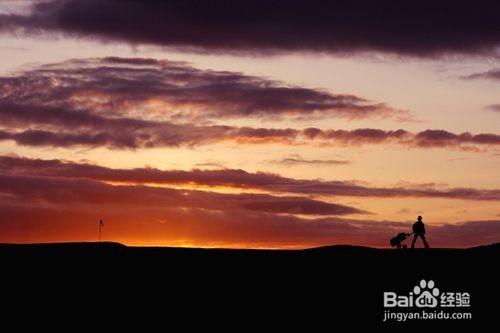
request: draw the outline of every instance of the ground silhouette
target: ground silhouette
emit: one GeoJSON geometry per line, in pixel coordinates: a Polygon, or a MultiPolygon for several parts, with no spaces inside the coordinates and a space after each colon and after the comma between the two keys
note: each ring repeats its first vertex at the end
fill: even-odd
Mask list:
{"type": "MultiPolygon", "coordinates": [[[[150,247],[129,247],[116,243],[103,242],[99,243],[72,243],[20,245],[0,244],[3,286],[13,286],[16,295],[37,295],[39,299],[64,299],[64,304],[89,298],[92,303],[101,298],[106,305],[120,308],[127,304],[142,304],[135,311],[144,311],[145,304],[163,302],[174,305],[180,313],[168,312],[169,319],[189,312],[189,322],[193,317],[211,322],[222,317],[224,323],[231,319],[251,326],[264,321],[294,327],[300,320],[308,327],[336,327],[342,322],[348,322],[351,327],[357,324],[380,325],[384,310],[382,296],[384,291],[408,292],[421,279],[432,280],[443,289],[470,292],[473,316],[473,321],[453,323],[463,328],[493,319],[497,306],[491,306],[493,300],[498,299],[498,275],[496,265],[500,252],[500,243],[465,249],[441,249],[437,248],[408,250],[382,249],[344,245],[327,246],[302,250],[242,250],[150,247]]],[[[153,307],[148,309],[148,316],[162,308],[153,307]]],[[[159,319],[167,315],[160,311],[159,319]]]]}

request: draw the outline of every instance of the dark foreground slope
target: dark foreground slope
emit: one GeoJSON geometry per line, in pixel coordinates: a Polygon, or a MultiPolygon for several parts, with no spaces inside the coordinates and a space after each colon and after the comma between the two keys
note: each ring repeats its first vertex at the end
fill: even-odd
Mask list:
{"type": "Polygon", "coordinates": [[[295,251],[187,249],[183,248],[150,248],[128,247],[114,243],[67,243],[36,245],[0,245],[0,259],[2,263],[2,285],[14,310],[23,311],[32,307],[56,313],[77,308],[76,314],[85,313],[86,318],[104,318],[117,310],[121,315],[117,322],[139,317],[143,325],[158,321],[167,325],[179,320],[185,325],[199,324],[221,326],[228,326],[234,331],[251,326],[260,330],[289,327],[322,328],[332,330],[343,322],[352,326],[384,324],[383,291],[391,291],[407,295],[420,280],[433,280],[440,290],[467,292],[471,294],[471,308],[465,310],[472,312],[473,320],[392,322],[388,324],[400,326],[415,325],[476,326],[497,320],[499,295],[498,263],[500,244],[468,249],[387,250],[347,246],[337,246],[295,251]],[[46,298],[54,299],[60,307],[56,310],[46,306],[46,298]]]}

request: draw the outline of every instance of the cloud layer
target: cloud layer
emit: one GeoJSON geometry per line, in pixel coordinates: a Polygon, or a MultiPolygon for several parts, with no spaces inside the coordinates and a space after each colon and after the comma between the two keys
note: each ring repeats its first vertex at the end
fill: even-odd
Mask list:
{"type": "Polygon", "coordinates": [[[491,70],[484,72],[480,72],[462,76],[463,79],[473,80],[474,79],[481,79],[496,80],[500,80],[500,69],[491,69],[491,70]]]}
{"type": "MultiPolygon", "coordinates": [[[[95,226],[100,217],[105,219],[106,238],[131,244],[242,247],[300,248],[333,244],[354,244],[387,247],[389,239],[399,232],[411,230],[411,223],[403,222],[345,218],[340,216],[348,215],[369,216],[364,210],[311,198],[311,194],[375,196],[406,196],[409,189],[378,189],[356,186],[349,183],[296,180],[271,174],[249,173],[239,170],[220,170],[164,171],[153,169],[115,169],[55,160],[39,160],[5,156],[0,158],[0,241],[21,242],[66,241],[86,241],[95,239],[95,226]],[[229,186],[241,190],[235,194],[174,188],[173,185],[188,185],[229,186]],[[265,190],[272,194],[240,193],[243,189],[265,190]],[[155,187],[142,183],[158,183],[155,187]],[[280,192],[294,193],[285,195],[280,192]]],[[[453,223],[435,223],[426,227],[433,246],[462,247],[497,242],[500,236],[500,220],[453,223]]],[[[440,193],[436,189],[424,194],[414,190],[411,195],[494,200],[498,200],[498,191],[452,190],[440,193]]]]}
{"type": "Polygon", "coordinates": [[[312,3],[305,0],[281,0],[272,2],[261,0],[231,2],[219,1],[174,0],[168,2],[153,0],[54,0],[36,3],[30,16],[10,15],[0,16],[0,29],[11,31],[22,30],[29,34],[35,34],[41,31],[63,32],[67,35],[106,40],[153,44],[194,51],[261,53],[299,51],[308,51],[342,53],[379,51],[404,55],[429,57],[447,54],[492,54],[500,44],[500,26],[497,15],[500,5],[495,0],[480,0],[473,3],[447,0],[433,3],[431,8],[427,2],[413,0],[402,3],[390,0],[373,1],[361,0],[312,3]]]}
{"type": "Polygon", "coordinates": [[[399,117],[405,114],[379,103],[374,105],[354,95],[337,95],[313,89],[292,87],[267,79],[230,72],[218,72],[196,69],[184,63],[142,58],[113,58],[83,59],[42,66],[0,79],[0,140],[12,140],[21,145],[63,147],[82,146],[121,149],[191,146],[227,141],[256,144],[269,143],[359,146],[367,144],[393,144],[419,148],[446,148],[476,151],[500,144],[500,135],[488,133],[473,134],[467,133],[456,134],[443,130],[426,130],[416,134],[402,129],[388,130],[365,128],[351,130],[308,128],[263,128],[228,126],[224,124],[228,119],[239,118],[244,120],[256,118],[269,120],[314,117],[342,117],[350,119],[368,117],[399,117]]]}
{"type": "MultiPolygon", "coordinates": [[[[52,241],[85,241],[94,240],[98,218],[104,217],[105,225],[105,238],[132,244],[146,244],[190,246],[245,247],[300,248],[336,244],[353,244],[388,247],[388,240],[397,233],[411,231],[411,224],[402,222],[362,220],[331,217],[306,219],[294,215],[269,213],[252,210],[224,210],[218,211],[195,208],[187,209],[177,208],[137,207],[131,206],[125,212],[122,205],[118,208],[96,202],[92,204],[62,204],[45,207],[41,205],[9,205],[2,202],[0,209],[2,220],[0,224],[0,241],[29,242],[52,241]]],[[[428,239],[434,247],[466,247],[497,242],[500,236],[500,220],[491,220],[427,225],[428,239]]]]}
{"type": "Polygon", "coordinates": [[[2,77],[0,81],[1,91],[0,95],[4,103],[51,106],[64,109],[84,111],[91,109],[99,114],[129,116],[149,114],[150,118],[181,121],[258,117],[270,119],[339,117],[349,119],[371,118],[376,117],[405,116],[405,112],[393,109],[381,103],[372,103],[360,97],[346,94],[333,94],[323,90],[292,86],[265,78],[246,75],[236,72],[201,70],[184,63],[144,58],[126,58],[108,57],[104,58],[74,60],[42,66],[11,77],[2,77]]]}
{"type": "Polygon", "coordinates": [[[115,186],[100,182],[82,179],[4,175],[0,175],[0,190],[5,197],[7,203],[28,202],[42,204],[56,204],[62,202],[69,204],[91,204],[116,205],[117,208],[135,206],[142,207],[173,208],[195,208],[211,210],[248,210],[278,214],[331,215],[365,214],[366,212],[352,207],[309,199],[304,197],[280,196],[274,196],[263,194],[224,194],[212,192],[192,190],[181,190],[138,185],[125,185],[115,186]]]}
{"type": "MultiPolygon", "coordinates": [[[[95,224],[101,216],[105,218],[106,237],[135,244],[157,244],[240,247],[304,247],[343,243],[388,247],[388,240],[398,232],[410,230],[411,224],[401,222],[348,219],[332,216],[353,213],[352,208],[299,198],[241,194],[235,195],[225,195],[209,192],[178,190],[140,186],[114,186],[100,182],[78,179],[0,175],[0,215],[2,219],[0,225],[0,241],[29,242],[75,240],[92,240],[95,236],[95,224]],[[300,217],[310,214],[331,216],[308,218],[300,217]]],[[[429,239],[434,246],[469,246],[497,242],[500,235],[500,221],[479,221],[451,224],[436,224],[428,227],[429,239]]]]}
{"type": "Polygon", "coordinates": [[[493,104],[486,106],[486,109],[494,112],[500,112],[500,104],[493,104]]]}
{"type": "Polygon", "coordinates": [[[500,135],[486,133],[474,135],[468,132],[457,134],[442,130],[428,130],[414,134],[404,130],[388,131],[377,129],[333,130],[324,131],[317,128],[308,128],[303,130],[291,129],[259,128],[224,126],[215,125],[209,126],[201,126],[163,122],[136,122],[131,119],[121,119],[130,126],[119,126],[121,121],[111,120],[118,126],[103,128],[108,119],[103,119],[101,123],[95,126],[99,129],[85,128],[61,128],[57,130],[0,130],[0,141],[10,140],[24,146],[75,147],[81,146],[94,148],[103,147],[114,149],[126,149],[193,146],[229,141],[245,144],[284,144],[288,145],[303,144],[314,144],[324,146],[359,146],[376,144],[399,145],[412,148],[443,148],[477,152],[500,145],[500,135]]]}
{"type": "Polygon", "coordinates": [[[314,165],[323,166],[331,166],[348,165],[352,163],[346,160],[332,159],[306,159],[298,154],[291,154],[284,158],[278,160],[274,160],[268,161],[268,163],[276,165],[290,166],[297,165],[303,165],[316,166],[314,165]]]}
{"type": "Polygon", "coordinates": [[[404,187],[382,188],[363,186],[350,182],[296,179],[283,177],[277,174],[257,172],[251,173],[238,169],[228,169],[208,170],[194,169],[189,171],[181,170],[162,170],[151,168],[121,169],[113,169],[90,164],[84,164],[54,160],[29,159],[25,158],[5,156],[0,156],[0,168],[3,174],[14,176],[25,175],[51,177],[60,177],[118,183],[135,184],[197,185],[213,187],[230,187],[240,190],[252,189],[272,193],[284,193],[298,195],[342,196],[361,197],[414,197],[496,201],[500,201],[500,190],[491,190],[467,188],[456,188],[440,189],[431,184],[414,187],[404,187]]]}

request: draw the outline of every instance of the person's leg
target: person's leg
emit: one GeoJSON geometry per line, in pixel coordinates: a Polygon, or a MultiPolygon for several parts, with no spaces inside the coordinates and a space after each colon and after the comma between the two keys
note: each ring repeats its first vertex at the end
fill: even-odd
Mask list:
{"type": "Polygon", "coordinates": [[[415,233],[412,241],[411,248],[413,249],[415,247],[415,243],[417,238],[418,237],[416,233],[415,233]]]}
{"type": "Polygon", "coordinates": [[[427,242],[424,234],[420,235],[420,236],[424,244],[425,248],[429,248],[429,244],[427,242]]]}

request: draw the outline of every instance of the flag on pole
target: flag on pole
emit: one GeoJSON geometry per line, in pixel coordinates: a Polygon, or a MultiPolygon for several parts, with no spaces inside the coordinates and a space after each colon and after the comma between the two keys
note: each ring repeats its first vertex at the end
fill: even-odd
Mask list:
{"type": "Polygon", "coordinates": [[[102,217],[99,222],[98,238],[98,241],[101,242],[101,229],[103,226],[104,225],[103,222],[102,217]]]}

